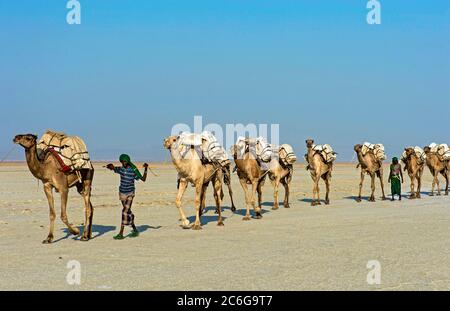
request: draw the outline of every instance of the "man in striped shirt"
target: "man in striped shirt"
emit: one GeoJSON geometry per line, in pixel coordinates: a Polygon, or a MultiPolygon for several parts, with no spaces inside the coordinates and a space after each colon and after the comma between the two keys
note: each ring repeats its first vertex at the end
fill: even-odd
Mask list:
{"type": "Polygon", "coordinates": [[[123,233],[124,227],[128,225],[132,226],[133,230],[128,236],[131,237],[137,237],[139,233],[134,223],[134,215],[131,210],[132,203],[135,195],[135,180],[139,180],[146,181],[147,175],[148,164],[144,163],[144,172],[143,176],[131,161],[129,156],[125,154],[122,154],[119,159],[122,164],[122,167],[116,167],[112,164],[108,164],[106,167],[111,170],[120,175],[119,197],[123,206],[121,228],[119,233],[113,239],[124,239],[123,233]]]}

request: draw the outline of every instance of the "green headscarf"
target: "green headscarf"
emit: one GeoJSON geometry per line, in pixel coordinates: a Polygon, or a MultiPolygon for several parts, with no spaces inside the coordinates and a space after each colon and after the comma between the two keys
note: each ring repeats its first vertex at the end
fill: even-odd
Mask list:
{"type": "Polygon", "coordinates": [[[141,179],[142,177],[141,173],[139,171],[136,166],[132,163],[129,155],[125,154],[121,154],[119,158],[119,161],[122,162],[126,162],[133,170],[137,176],[141,179]]]}
{"type": "Polygon", "coordinates": [[[392,160],[393,163],[398,163],[398,158],[397,157],[393,157],[392,160]]]}

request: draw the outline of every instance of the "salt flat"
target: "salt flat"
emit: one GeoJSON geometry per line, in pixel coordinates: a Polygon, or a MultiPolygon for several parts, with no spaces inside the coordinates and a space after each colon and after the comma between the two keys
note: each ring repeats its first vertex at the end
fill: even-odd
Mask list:
{"type": "MultiPolygon", "coordinates": [[[[116,241],[112,237],[117,231],[120,223],[121,207],[117,194],[118,176],[96,164],[92,202],[95,208],[93,232],[94,240],[82,242],[68,235],[62,223],[58,218],[54,243],[48,246],[40,243],[48,234],[48,205],[41,187],[29,172],[25,164],[1,164],[0,172],[0,290],[247,290],[450,290],[450,198],[446,196],[431,197],[426,194],[431,185],[431,177],[427,168],[424,174],[424,194],[421,200],[405,199],[401,202],[381,201],[379,187],[377,182],[377,203],[353,201],[358,191],[359,173],[354,164],[336,164],[332,181],[331,206],[310,207],[312,181],[302,165],[296,167],[291,187],[291,208],[272,211],[273,193],[269,181],[264,188],[264,217],[260,220],[242,221],[245,206],[243,192],[234,173],[232,182],[238,211],[234,214],[229,210],[230,202],[227,192],[224,201],[225,227],[216,226],[217,218],[213,211],[212,191],[208,191],[207,205],[211,208],[202,219],[203,231],[182,230],[178,224],[178,213],[174,203],[176,192],[176,172],[171,164],[152,166],[160,177],[149,175],[147,183],[139,183],[133,209],[141,234],[138,238],[116,241]],[[366,266],[369,260],[378,260],[381,265],[381,285],[369,285],[365,279],[369,270],[366,266]],[[78,260],[81,266],[81,285],[69,285],[66,280],[69,260],[78,260]]],[[[83,221],[82,199],[71,189],[68,211],[69,221],[80,226],[83,221]]],[[[187,214],[193,217],[193,189],[189,187],[184,202],[187,214]]],[[[364,196],[369,196],[369,181],[366,177],[364,196]]],[[[409,178],[405,176],[404,192],[409,192],[409,178]]],[[[322,183],[321,192],[323,198],[325,189],[322,183]]],[[[391,193],[386,182],[386,194],[391,193]]],[[[281,188],[280,197],[282,201],[284,193],[281,188]]]]}

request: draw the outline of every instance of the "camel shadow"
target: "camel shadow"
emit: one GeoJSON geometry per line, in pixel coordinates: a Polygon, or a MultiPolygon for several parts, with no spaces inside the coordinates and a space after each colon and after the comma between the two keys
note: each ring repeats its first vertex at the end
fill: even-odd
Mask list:
{"type": "MultiPolygon", "coordinates": [[[[236,211],[234,213],[238,215],[245,216],[246,214],[246,209],[244,208],[240,209],[236,209],[236,211]]],[[[252,209],[250,209],[250,214],[253,219],[255,216],[254,210],[252,209]]],[[[262,209],[261,210],[261,214],[263,215],[267,213],[271,213],[269,211],[262,209]]]]}
{"type": "MultiPolygon", "coordinates": [[[[298,201],[310,204],[313,202],[313,199],[309,198],[302,198],[304,199],[299,199],[298,201]]],[[[326,205],[325,202],[326,201],[321,199],[320,201],[321,205],[324,204],[322,205],[326,205]]]]}
{"type": "MultiPolygon", "coordinates": [[[[358,202],[359,197],[357,196],[346,196],[348,197],[344,197],[344,199],[356,201],[354,202],[358,202]]],[[[370,197],[368,196],[362,196],[361,199],[361,201],[369,201],[370,197]]]]}
{"type": "MultiPolygon", "coordinates": [[[[92,225],[92,230],[93,236],[92,234],[92,239],[94,239],[116,229],[116,227],[114,226],[94,225],[92,225]]],[[[70,238],[73,240],[79,240],[80,238],[83,234],[84,230],[84,226],[78,226],[78,228],[80,232],[81,233],[77,236],[72,235],[67,228],[62,229],[62,230],[66,235],[58,239],[53,241],[53,243],[54,243],[70,238]]]]}
{"type": "Polygon", "coordinates": [[[136,227],[139,232],[141,233],[147,231],[149,229],[157,230],[163,227],[161,226],[155,226],[145,225],[141,225],[136,227]]]}
{"type": "MultiPolygon", "coordinates": [[[[218,215],[204,215],[204,213],[201,217],[201,226],[209,224],[211,222],[217,222],[218,220],[218,215]]],[[[196,218],[195,216],[189,216],[187,218],[190,223],[194,223],[196,218]]],[[[222,216],[222,221],[223,219],[224,223],[227,217],[222,216]]]]}

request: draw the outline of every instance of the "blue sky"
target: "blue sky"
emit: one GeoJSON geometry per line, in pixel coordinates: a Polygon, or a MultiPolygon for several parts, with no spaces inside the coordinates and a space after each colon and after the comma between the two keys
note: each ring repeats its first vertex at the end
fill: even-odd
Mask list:
{"type": "MultiPolygon", "coordinates": [[[[409,1],[381,0],[382,25],[366,24],[366,0],[319,1],[217,0],[120,0],[81,0],[82,24],[76,26],[66,24],[66,0],[43,1],[0,0],[0,159],[12,146],[12,137],[18,133],[42,133],[48,128],[78,135],[86,140],[93,159],[113,159],[123,152],[129,152],[134,159],[152,161],[167,159],[167,152],[162,147],[162,140],[176,123],[192,124],[194,115],[203,115],[203,123],[255,123],[280,124],[280,141],[292,144],[299,155],[305,152],[304,139],[311,137],[320,143],[330,143],[339,153],[341,161],[350,161],[353,155],[352,147],[355,143],[367,141],[384,143],[390,156],[396,155],[407,145],[425,145],[433,141],[450,143],[449,131],[450,101],[450,1],[409,1]]],[[[16,149],[9,159],[24,159],[22,150],[16,149]]]]}

